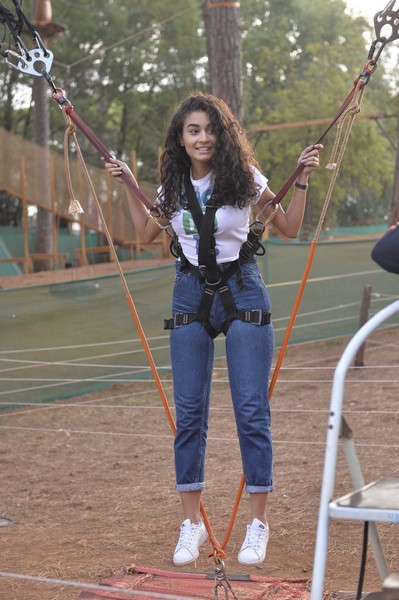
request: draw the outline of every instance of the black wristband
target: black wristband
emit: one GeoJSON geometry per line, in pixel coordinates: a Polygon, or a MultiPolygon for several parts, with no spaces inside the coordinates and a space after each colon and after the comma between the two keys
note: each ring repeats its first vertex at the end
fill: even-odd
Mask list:
{"type": "Polygon", "coordinates": [[[303,190],[307,190],[308,188],[308,184],[302,184],[296,181],[295,180],[295,184],[294,184],[296,188],[303,190]]]}

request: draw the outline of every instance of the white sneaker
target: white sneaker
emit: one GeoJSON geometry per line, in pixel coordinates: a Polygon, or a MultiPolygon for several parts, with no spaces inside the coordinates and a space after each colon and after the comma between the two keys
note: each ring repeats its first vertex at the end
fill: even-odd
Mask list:
{"type": "Polygon", "coordinates": [[[247,531],[245,539],[238,554],[238,562],[247,565],[256,565],[261,564],[265,559],[267,545],[269,537],[269,527],[256,518],[254,518],[251,524],[247,525],[247,531]]]}
{"type": "Polygon", "coordinates": [[[173,555],[173,563],[176,565],[185,565],[190,563],[197,559],[199,555],[199,547],[208,539],[208,534],[205,525],[201,519],[198,525],[193,524],[190,519],[186,519],[181,525],[180,530],[180,536],[173,555]]]}

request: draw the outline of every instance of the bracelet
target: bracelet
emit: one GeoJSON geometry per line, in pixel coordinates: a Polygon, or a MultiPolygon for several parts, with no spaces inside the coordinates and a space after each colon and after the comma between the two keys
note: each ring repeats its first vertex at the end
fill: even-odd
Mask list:
{"type": "Polygon", "coordinates": [[[294,186],[299,189],[303,190],[307,190],[308,188],[308,184],[302,184],[296,181],[295,182],[294,186]]]}

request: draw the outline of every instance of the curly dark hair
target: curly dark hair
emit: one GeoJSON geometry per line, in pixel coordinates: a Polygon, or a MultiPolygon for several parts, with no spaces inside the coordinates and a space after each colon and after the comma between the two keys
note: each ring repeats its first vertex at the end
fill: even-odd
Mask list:
{"type": "Polygon", "coordinates": [[[212,128],[216,135],[216,146],[212,165],[217,187],[217,194],[218,202],[222,205],[233,205],[244,209],[256,195],[258,190],[255,182],[251,165],[257,165],[254,154],[245,134],[230,109],[224,101],[212,95],[198,92],[190,95],[184,99],[174,112],[167,130],[164,147],[160,163],[161,184],[163,191],[160,208],[164,215],[170,219],[178,207],[185,179],[189,174],[191,164],[190,159],[185,149],[181,144],[181,138],[185,121],[188,115],[194,111],[205,112],[209,117],[212,128]]]}

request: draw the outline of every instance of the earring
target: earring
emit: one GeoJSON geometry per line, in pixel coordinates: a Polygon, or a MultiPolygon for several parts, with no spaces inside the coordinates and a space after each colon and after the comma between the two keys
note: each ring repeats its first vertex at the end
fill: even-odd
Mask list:
{"type": "Polygon", "coordinates": [[[185,147],[183,146],[185,145],[184,142],[181,142],[181,146],[185,147]]]}

